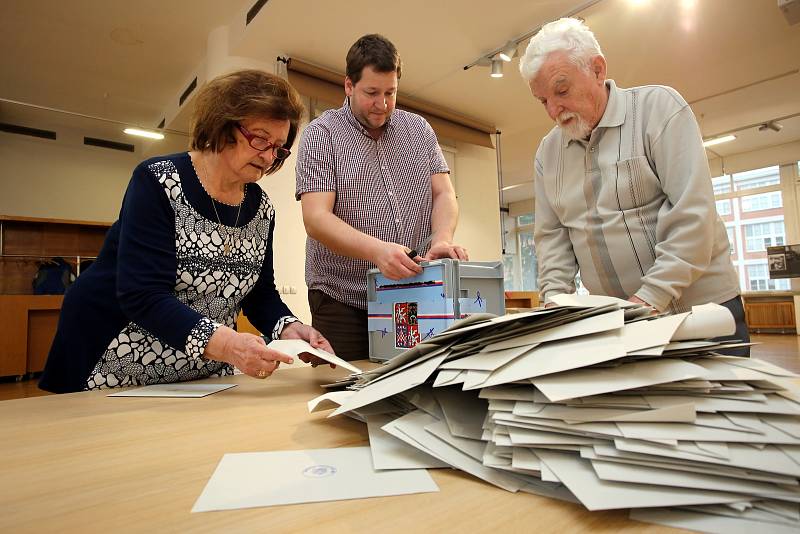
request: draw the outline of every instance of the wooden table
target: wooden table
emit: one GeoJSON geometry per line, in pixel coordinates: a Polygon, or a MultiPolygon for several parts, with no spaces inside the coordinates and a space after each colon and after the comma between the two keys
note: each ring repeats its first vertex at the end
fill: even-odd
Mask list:
{"type": "Polygon", "coordinates": [[[204,513],[189,512],[224,453],[359,446],[368,445],[366,426],[346,417],[326,418],[329,412],[308,414],[306,402],[321,393],[320,385],[343,375],[341,370],[303,368],[281,370],[264,382],[241,375],[208,381],[235,383],[239,386],[201,399],[150,398],[107,398],[107,391],[57,395],[0,402],[0,532],[355,532],[493,532],[666,532],[675,530],[628,520],[626,511],[588,512],[583,507],[528,494],[512,494],[456,470],[430,470],[441,492],[423,494],[204,513]]]}

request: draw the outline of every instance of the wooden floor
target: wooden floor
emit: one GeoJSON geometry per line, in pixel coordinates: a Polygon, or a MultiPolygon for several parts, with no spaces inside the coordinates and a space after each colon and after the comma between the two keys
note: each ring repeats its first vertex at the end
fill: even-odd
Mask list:
{"type": "MultiPolygon", "coordinates": [[[[754,334],[750,340],[759,344],[752,347],[750,356],[764,360],[789,370],[800,374],[800,336],[785,334],[754,334]]],[[[47,395],[50,393],[40,390],[37,386],[38,377],[28,378],[19,381],[12,377],[7,378],[0,378],[0,401],[5,400],[47,395]]]]}

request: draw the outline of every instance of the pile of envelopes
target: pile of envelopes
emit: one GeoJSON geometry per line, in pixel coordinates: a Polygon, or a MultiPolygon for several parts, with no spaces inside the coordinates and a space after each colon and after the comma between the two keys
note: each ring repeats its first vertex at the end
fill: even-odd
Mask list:
{"type": "Polygon", "coordinates": [[[726,308],[713,304],[695,307],[691,313],[653,317],[629,303],[561,296],[558,307],[499,317],[472,316],[376,369],[349,377],[348,390],[331,391],[308,403],[311,411],[338,406],[331,415],[345,414],[367,422],[375,469],[457,468],[511,492],[523,491],[580,503],[590,510],[630,508],[633,519],[708,532],[743,532],[765,527],[770,532],[800,532],[800,398],[793,373],[759,360],[720,355],[715,352],[737,344],[709,339],[734,333],[733,319],[726,308]]]}

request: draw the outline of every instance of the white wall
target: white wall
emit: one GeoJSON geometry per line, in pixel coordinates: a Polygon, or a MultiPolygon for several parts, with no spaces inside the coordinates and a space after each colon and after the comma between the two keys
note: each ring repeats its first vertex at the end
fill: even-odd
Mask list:
{"type": "Polygon", "coordinates": [[[83,145],[83,139],[78,133],[60,130],[56,141],[4,133],[0,133],[0,213],[8,215],[113,222],[117,218],[122,198],[133,169],[140,159],[140,154],[123,152],[83,145]]]}
{"type": "Polygon", "coordinates": [[[257,182],[268,194],[275,208],[276,224],[274,238],[274,265],[276,285],[280,291],[285,286],[290,286],[296,289],[296,294],[283,294],[282,298],[296,316],[309,325],[311,318],[307,298],[307,288],[305,282],[305,251],[306,235],[303,222],[300,202],[295,200],[295,174],[296,152],[302,130],[308,122],[305,117],[290,157],[284,164],[280,171],[257,182]]]}
{"type": "Polygon", "coordinates": [[[497,167],[495,150],[465,143],[457,143],[455,157],[456,192],[460,211],[459,222],[454,238],[455,242],[467,248],[471,261],[501,261],[501,239],[499,201],[497,186],[497,167]]]}

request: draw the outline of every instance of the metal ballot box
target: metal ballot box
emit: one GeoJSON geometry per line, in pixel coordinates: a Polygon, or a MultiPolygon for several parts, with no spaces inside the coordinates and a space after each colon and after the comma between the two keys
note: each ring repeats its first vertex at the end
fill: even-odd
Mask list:
{"type": "Polygon", "coordinates": [[[380,362],[386,361],[449,327],[453,322],[470,314],[484,312],[501,315],[505,314],[503,268],[502,262],[466,262],[450,259],[422,262],[423,271],[420,275],[397,281],[391,280],[383,276],[378,269],[370,269],[367,274],[368,304],[369,360],[380,362]]]}

